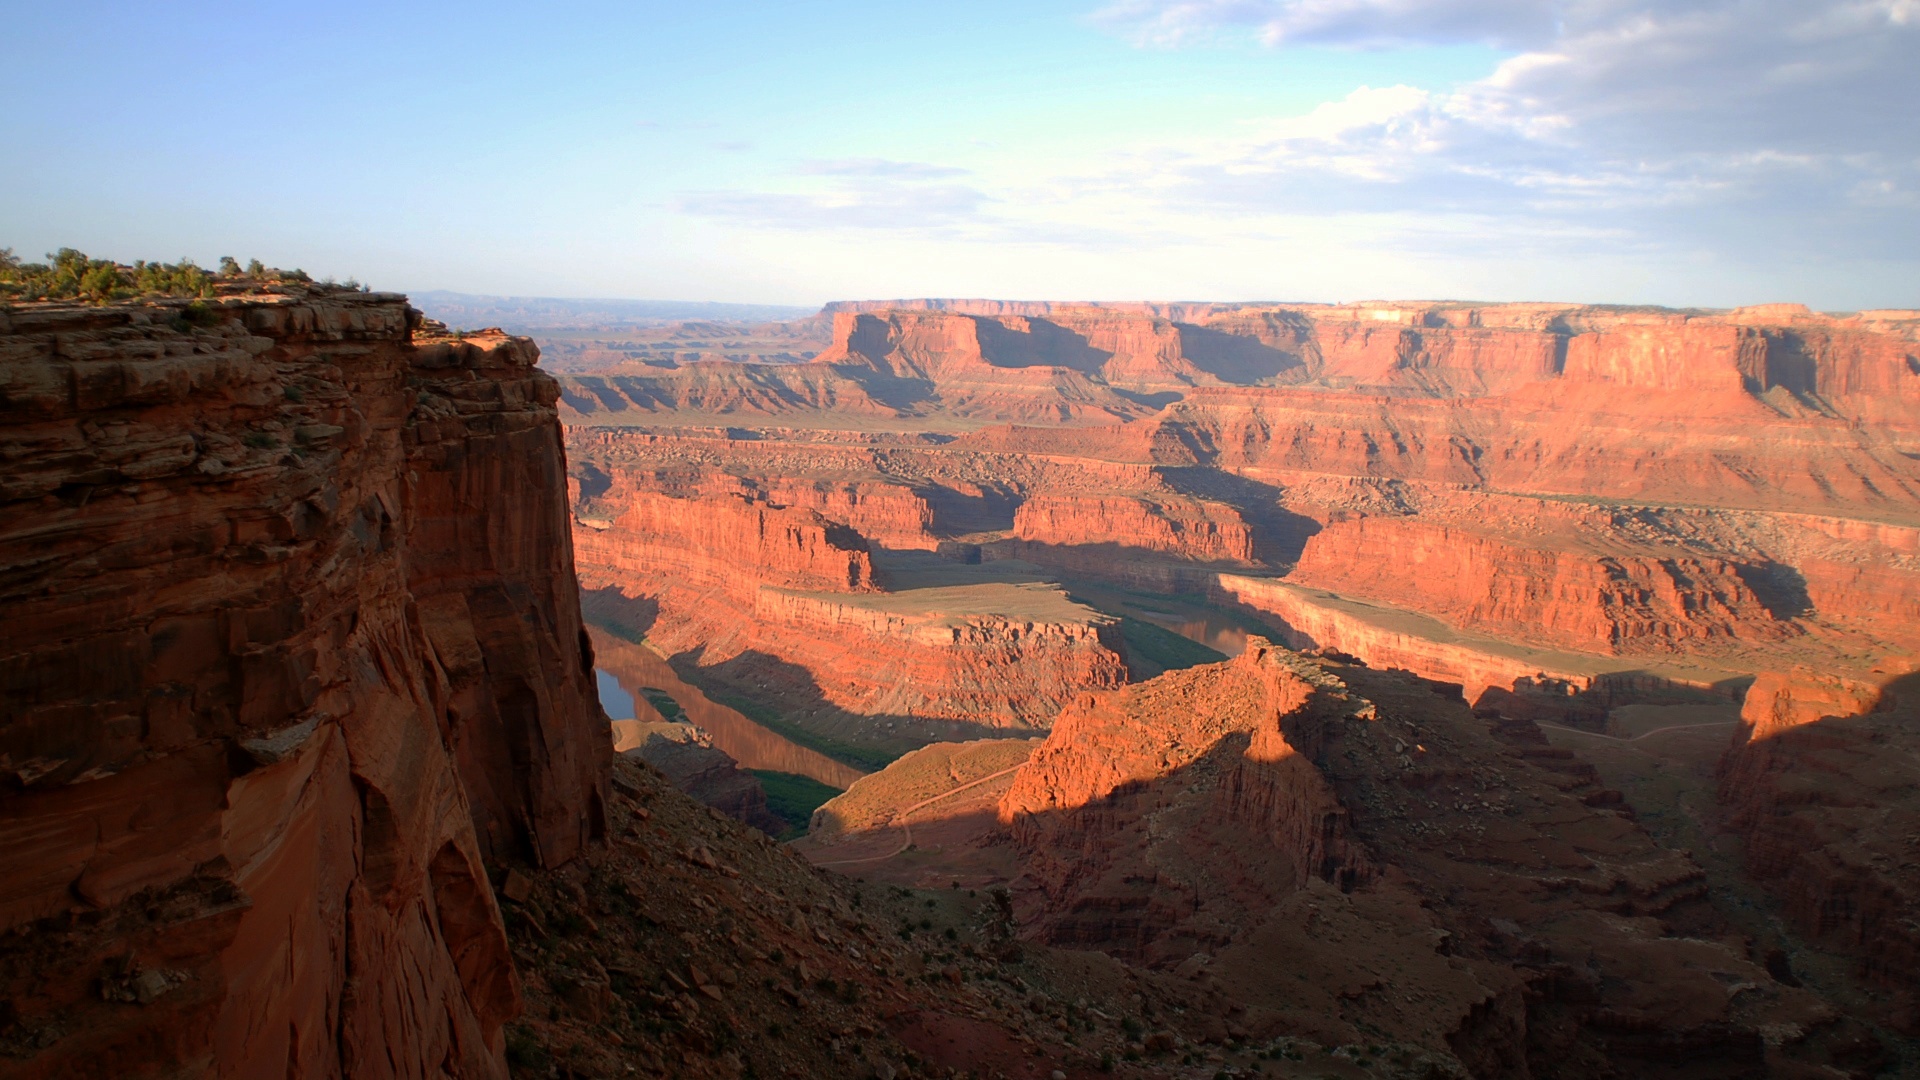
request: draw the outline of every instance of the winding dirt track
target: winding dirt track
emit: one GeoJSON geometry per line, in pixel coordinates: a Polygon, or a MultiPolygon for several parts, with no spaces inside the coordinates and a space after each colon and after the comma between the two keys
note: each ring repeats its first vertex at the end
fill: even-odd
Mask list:
{"type": "Polygon", "coordinates": [[[880,855],[848,859],[823,860],[814,864],[820,866],[854,864],[883,861],[900,853],[912,845],[910,826],[906,820],[908,816],[929,805],[1016,771],[1022,766],[1016,765],[966,783],[907,807],[897,813],[891,824],[898,824],[903,834],[900,844],[893,850],[880,855]]]}

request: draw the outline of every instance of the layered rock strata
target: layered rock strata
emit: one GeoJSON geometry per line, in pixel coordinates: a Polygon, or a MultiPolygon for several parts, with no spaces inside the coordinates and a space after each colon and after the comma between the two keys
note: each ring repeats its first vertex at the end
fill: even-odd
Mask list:
{"type": "Polygon", "coordinates": [[[1895,310],[1826,317],[1789,304],[1708,313],[1545,304],[1169,305],[1016,304],[952,301],[935,303],[843,305],[831,310],[833,341],[807,365],[700,364],[654,373],[590,378],[569,384],[569,401],[593,421],[668,410],[701,415],[790,415],[836,411],[893,419],[938,415],[962,422],[1102,423],[1146,415],[1140,396],[1222,387],[1299,385],[1402,397],[1453,398],[1516,394],[1557,386],[1603,396],[1623,389],[1653,394],[1691,410],[1725,392],[1754,398],[1775,414],[1837,415],[1873,424],[1913,426],[1920,314],[1895,310]]]}
{"type": "Polygon", "coordinates": [[[1288,581],[1426,611],[1451,624],[1498,636],[1525,638],[1577,650],[1609,654],[1674,652],[1690,643],[1732,639],[1778,641],[1799,631],[1770,611],[1740,575],[1740,568],[1725,560],[1673,554],[1665,557],[1533,547],[1477,532],[1408,518],[1357,517],[1330,522],[1308,542],[1288,581]]]}
{"type": "Polygon", "coordinates": [[[5,624],[0,639],[0,928],[0,985],[11,1041],[32,1049],[9,1075],[505,1075],[501,1025],[519,1010],[519,991],[484,859],[560,865],[601,830],[608,749],[572,578],[555,382],[535,369],[531,343],[495,334],[457,339],[427,336],[401,296],[288,285],[207,304],[21,305],[0,312],[0,442],[5,624]]]}
{"type": "Polygon", "coordinates": [[[630,473],[582,503],[576,537],[583,583],[606,618],[643,634],[666,656],[692,654],[703,669],[731,665],[731,677],[855,716],[924,718],[995,727],[1045,727],[1062,703],[1084,688],[1116,686],[1126,678],[1116,621],[1067,602],[1056,589],[1007,586],[984,591],[927,589],[895,594],[879,588],[865,537],[815,511],[742,500],[731,494],[715,499],[674,498],[636,489],[630,473]]]}

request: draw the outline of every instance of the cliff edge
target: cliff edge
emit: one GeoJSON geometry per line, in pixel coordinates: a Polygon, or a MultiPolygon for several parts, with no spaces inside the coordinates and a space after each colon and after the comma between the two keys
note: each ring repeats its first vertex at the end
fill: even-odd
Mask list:
{"type": "Polygon", "coordinates": [[[520,1010],[520,991],[485,863],[565,864],[603,829],[609,749],[577,603],[556,388],[530,341],[497,333],[449,336],[396,295],[290,282],[223,284],[213,299],[0,307],[0,721],[0,1010],[9,1076],[506,1075],[502,1025],[520,1010]]]}

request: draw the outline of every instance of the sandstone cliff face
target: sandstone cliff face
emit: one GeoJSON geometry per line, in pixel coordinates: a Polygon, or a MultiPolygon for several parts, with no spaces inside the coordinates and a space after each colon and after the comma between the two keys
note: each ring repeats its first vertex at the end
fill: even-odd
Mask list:
{"type": "Polygon", "coordinates": [[[1790,673],[1762,672],[1746,692],[1741,713],[1745,742],[1756,742],[1773,738],[1795,728],[1829,718],[1845,718],[1872,711],[1882,697],[1883,689],[1875,681],[1817,672],[1802,667],[1790,673]]]}
{"type": "Polygon", "coordinates": [[[667,656],[690,655],[701,668],[732,666],[732,675],[805,704],[863,717],[918,717],[993,727],[1045,727],[1063,703],[1084,689],[1118,686],[1126,678],[1116,621],[1068,603],[1058,590],[1005,587],[985,595],[933,588],[895,596],[879,589],[865,537],[817,512],[743,500],[734,495],[677,499],[638,489],[635,474],[625,471],[582,506],[576,541],[582,581],[612,620],[643,633],[667,656]]]}
{"type": "Polygon", "coordinates": [[[1408,518],[1357,517],[1329,523],[1309,541],[1288,580],[1430,613],[1452,625],[1606,654],[1655,654],[1725,639],[1778,641],[1801,632],[1795,624],[1776,618],[1741,577],[1741,568],[1724,560],[1694,556],[1595,552],[1536,547],[1495,535],[1408,518]]]}
{"type": "Polygon", "coordinates": [[[1255,562],[1251,529],[1232,507],[1193,500],[1150,500],[1119,494],[1100,496],[1040,495],[1025,500],[1016,511],[1012,536],[1016,541],[1053,546],[1115,545],[1172,555],[1185,560],[1247,565],[1255,562]]]}
{"type": "Polygon", "coordinates": [[[0,632],[0,925],[14,932],[0,950],[0,996],[39,1048],[17,1075],[504,1075],[500,1026],[519,1009],[519,989],[482,859],[512,857],[550,866],[571,859],[600,828],[607,751],[572,581],[555,389],[523,339],[414,340],[402,296],[293,288],[218,302],[212,320],[181,318],[180,305],[20,306],[0,313],[0,456],[7,460],[0,548],[8,622],[0,632]]]}
{"type": "MultiPolygon", "coordinates": [[[[597,575],[657,576],[689,591],[719,590],[750,601],[759,585],[836,592],[873,591],[872,561],[865,539],[813,512],[728,496],[708,500],[674,499],[622,485],[603,494],[599,507],[584,509],[576,545],[582,565],[592,565],[597,575]]],[[[599,587],[597,578],[586,587],[599,587]]]]}
{"type": "Polygon", "coordinates": [[[1911,794],[1920,780],[1919,681],[1913,673],[1881,672],[1857,678],[1801,670],[1763,673],[1750,688],[1742,714],[1743,725],[1720,764],[1719,786],[1726,827],[1744,837],[1748,874],[1781,899],[1787,918],[1803,933],[1856,960],[1863,975],[1898,992],[1881,1020],[1910,1034],[1920,1032],[1920,935],[1911,918],[1920,907],[1920,870],[1911,859],[1920,833],[1920,809],[1911,794]]]}

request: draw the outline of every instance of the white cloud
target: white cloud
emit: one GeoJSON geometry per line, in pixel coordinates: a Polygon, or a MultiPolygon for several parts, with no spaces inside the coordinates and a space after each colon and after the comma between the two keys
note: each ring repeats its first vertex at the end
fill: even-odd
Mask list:
{"type": "Polygon", "coordinates": [[[1512,53],[1482,79],[1455,87],[1363,86],[1301,114],[1048,162],[972,156],[969,167],[873,157],[805,161],[769,189],[686,194],[678,208],[726,226],[848,233],[865,243],[930,241],[937,265],[963,265],[970,251],[1021,249],[1023,265],[1121,266],[1120,260],[1204,280],[1293,281],[1353,294],[1412,289],[1454,295],[1644,298],[1701,303],[1696,283],[1712,275],[1716,300],[1746,301],[1754,288],[1818,302],[1865,294],[1872,304],[1911,303],[1920,264],[1920,0],[1569,0],[1559,3],[1477,0],[1123,0],[1100,17],[1143,43],[1192,47],[1231,33],[1279,43],[1275,61],[1295,42],[1367,49],[1467,42],[1496,45],[1512,53]]]}
{"type": "Polygon", "coordinates": [[[1920,247],[1920,222],[1910,212],[1920,174],[1920,0],[1568,0],[1558,3],[1453,0],[1122,0],[1100,16],[1146,43],[1191,42],[1222,34],[1253,34],[1269,42],[1361,47],[1475,42],[1520,50],[1482,80],[1436,95],[1404,87],[1368,89],[1241,137],[1164,157],[1154,190],[1244,215],[1389,211],[1482,215],[1525,226],[1622,228],[1655,244],[1721,252],[1730,257],[1912,257],[1920,247]]]}

